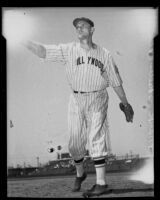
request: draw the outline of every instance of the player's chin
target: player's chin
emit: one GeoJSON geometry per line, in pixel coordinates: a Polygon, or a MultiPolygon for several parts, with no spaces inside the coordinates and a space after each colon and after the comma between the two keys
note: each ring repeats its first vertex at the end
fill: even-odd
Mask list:
{"type": "Polygon", "coordinates": [[[77,35],[79,39],[82,39],[83,37],[83,35],[81,34],[79,34],[77,35]]]}
{"type": "Polygon", "coordinates": [[[82,40],[83,39],[87,39],[87,36],[85,35],[80,34],[77,36],[79,37],[77,38],[82,40]]]}

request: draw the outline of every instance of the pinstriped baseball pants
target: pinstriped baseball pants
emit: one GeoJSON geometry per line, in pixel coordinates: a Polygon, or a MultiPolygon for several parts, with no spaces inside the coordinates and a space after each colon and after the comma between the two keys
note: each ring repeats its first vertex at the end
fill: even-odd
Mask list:
{"type": "Polygon", "coordinates": [[[86,147],[87,143],[90,155],[94,159],[101,158],[105,157],[108,153],[109,147],[108,148],[109,143],[108,138],[109,140],[109,133],[107,116],[108,102],[109,97],[108,96],[107,90],[102,90],[102,91],[91,93],[78,94],[72,93],[70,97],[68,109],[68,127],[70,136],[68,148],[71,155],[74,160],[78,160],[84,157],[86,153],[86,147]]]}

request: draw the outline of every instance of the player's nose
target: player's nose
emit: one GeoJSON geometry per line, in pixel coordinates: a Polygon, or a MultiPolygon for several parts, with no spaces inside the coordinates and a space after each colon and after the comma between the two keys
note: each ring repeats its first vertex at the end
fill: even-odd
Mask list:
{"type": "Polygon", "coordinates": [[[77,30],[81,30],[83,28],[81,26],[77,26],[76,28],[77,30]]]}

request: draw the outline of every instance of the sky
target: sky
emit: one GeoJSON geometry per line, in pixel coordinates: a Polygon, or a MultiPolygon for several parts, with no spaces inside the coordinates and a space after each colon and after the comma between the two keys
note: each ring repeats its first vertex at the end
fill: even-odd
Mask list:
{"type": "Polygon", "coordinates": [[[134,154],[138,154],[143,157],[148,154],[147,140],[148,126],[148,83],[150,60],[148,53],[152,44],[157,28],[157,11],[152,8],[108,8],[103,7],[62,8],[3,8],[2,19],[2,29],[4,37],[7,38],[7,139],[7,160],[9,166],[14,166],[18,164],[25,164],[36,165],[38,157],[41,164],[57,158],[57,145],[63,146],[61,152],[68,152],[68,146],[69,134],[67,128],[67,116],[69,96],[71,92],[66,79],[64,66],[58,63],[47,62],[43,62],[20,44],[20,40],[24,39],[28,39],[46,44],[56,44],[77,41],[76,32],[72,22],[77,17],[87,17],[94,21],[95,27],[95,31],[93,37],[93,41],[97,44],[106,48],[110,51],[117,65],[123,81],[123,86],[128,100],[135,112],[133,123],[127,123],[124,114],[120,111],[119,106],[120,101],[118,97],[114,92],[112,88],[108,88],[109,98],[109,103],[108,114],[110,129],[110,134],[112,153],[117,155],[134,154]],[[47,151],[51,146],[56,150],[52,154],[47,151]],[[14,127],[10,127],[10,120],[12,121],[14,127]]]}

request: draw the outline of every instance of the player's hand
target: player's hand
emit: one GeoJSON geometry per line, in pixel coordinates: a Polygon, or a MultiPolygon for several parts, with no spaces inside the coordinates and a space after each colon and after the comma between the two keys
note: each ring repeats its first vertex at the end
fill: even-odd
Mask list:
{"type": "Polygon", "coordinates": [[[126,119],[127,122],[133,122],[133,120],[134,112],[132,107],[128,102],[125,106],[122,102],[119,104],[119,106],[122,112],[123,111],[124,112],[126,119]]]}
{"type": "Polygon", "coordinates": [[[30,40],[22,40],[20,43],[21,45],[28,48],[28,47],[31,42],[30,40]]]}

